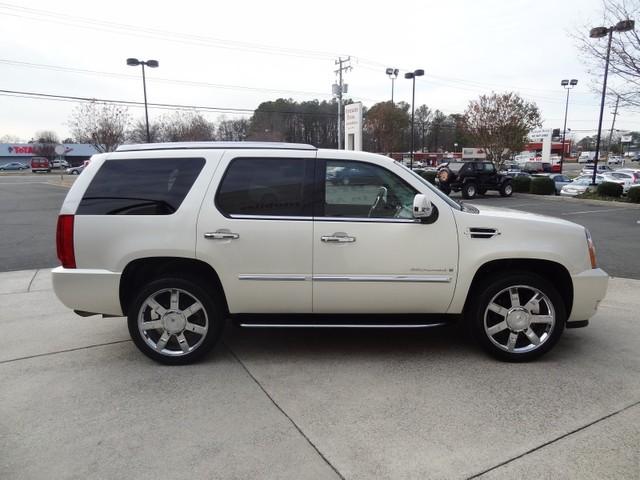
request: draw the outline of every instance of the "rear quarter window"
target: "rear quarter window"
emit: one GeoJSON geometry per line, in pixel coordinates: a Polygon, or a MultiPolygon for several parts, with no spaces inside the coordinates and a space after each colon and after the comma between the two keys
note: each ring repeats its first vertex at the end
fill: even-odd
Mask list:
{"type": "Polygon", "coordinates": [[[82,215],[169,215],[177,211],[205,164],[204,158],[152,158],[150,159],[128,159],[106,160],[94,177],[86,191],[76,213],[82,215]]]}

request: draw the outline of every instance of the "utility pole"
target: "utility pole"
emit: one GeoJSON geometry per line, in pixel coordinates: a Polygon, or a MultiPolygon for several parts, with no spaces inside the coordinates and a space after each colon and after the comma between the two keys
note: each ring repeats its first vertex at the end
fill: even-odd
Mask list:
{"type": "Polygon", "coordinates": [[[612,134],[613,134],[618,108],[619,103],[620,95],[617,95],[616,100],[615,108],[614,108],[612,124],[608,141],[608,153],[610,153],[611,149],[612,134]]]}
{"type": "Polygon", "coordinates": [[[334,85],[333,92],[338,98],[338,149],[342,149],[342,97],[343,93],[347,93],[347,85],[343,84],[343,72],[347,72],[353,68],[349,65],[351,56],[345,58],[339,57],[334,64],[340,66],[334,72],[338,75],[339,81],[337,85],[334,85]]]}

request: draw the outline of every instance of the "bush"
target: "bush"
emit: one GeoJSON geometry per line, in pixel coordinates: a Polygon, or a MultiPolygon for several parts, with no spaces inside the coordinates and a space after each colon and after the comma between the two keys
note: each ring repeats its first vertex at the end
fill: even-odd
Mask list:
{"type": "Polygon", "coordinates": [[[514,192],[528,193],[530,189],[531,179],[530,177],[522,176],[517,176],[513,178],[512,183],[514,192]]]}
{"type": "Polygon", "coordinates": [[[623,189],[622,185],[612,182],[603,182],[597,186],[597,194],[601,196],[615,197],[616,198],[621,197],[622,193],[623,193],[623,189]]]}
{"type": "Polygon", "coordinates": [[[438,172],[432,171],[421,171],[417,172],[419,175],[430,183],[434,185],[435,185],[435,180],[437,173],[438,172]]]}
{"type": "Polygon", "coordinates": [[[544,195],[551,195],[555,194],[555,183],[551,178],[547,177],[533,177],[531,180],[529,192],[533,194],[544,195]]]}
{"type": "Polygon", "coordinates": [[[628,197],[628,201],[631,202],[636,203],[640,203],[640,187],[633,187],[631,188],[630,188],[627,195],[628,197]]]}

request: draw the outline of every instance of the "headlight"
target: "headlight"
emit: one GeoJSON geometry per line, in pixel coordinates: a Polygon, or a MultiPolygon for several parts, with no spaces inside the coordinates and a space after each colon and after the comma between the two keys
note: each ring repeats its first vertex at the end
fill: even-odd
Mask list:
{"type": "Polygon", "coordinates": [[[588,229],[585,228],[585,231],[588,248],[590,259],[591,265],[593,269],[597,268],[597,264],[595,247],[590,233],[588,229]]]}

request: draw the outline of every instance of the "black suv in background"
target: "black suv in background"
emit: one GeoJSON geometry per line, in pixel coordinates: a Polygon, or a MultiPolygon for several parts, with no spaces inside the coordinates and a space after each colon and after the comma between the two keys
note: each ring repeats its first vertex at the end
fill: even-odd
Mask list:
{"type": "Polygon", "coordinates": [[[494,164],[489,161],[457,161],[442,164],[438,169],[436,180],[437,185],[444,193],[448,194],[452,191],[461,191],[464,199],[472,199],[478,194],[483,195],[489,190],[494,190],[499,192],[502,197],[511,196],[513,192],[512,177],[497,172],[494,164]]]}

